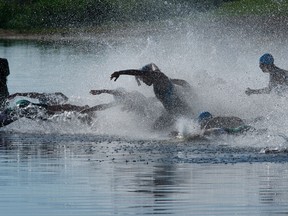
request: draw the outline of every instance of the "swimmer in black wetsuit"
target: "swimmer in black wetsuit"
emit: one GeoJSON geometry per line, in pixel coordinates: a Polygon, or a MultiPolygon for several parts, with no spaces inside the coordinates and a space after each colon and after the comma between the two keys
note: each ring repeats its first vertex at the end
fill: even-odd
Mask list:
{"type": "Polygon", "coordinates": [[[225,133],[230,134],[237,134],[242,133],[251,129],[252,129],[252,127],[245,124],[245,123],[241,118],[233,116],[219,116],[213,117],[211,113],[207,112],[203,112],[199,115],[198,119],[198,123],[199,123],[204,135],[217,134],[221,134],[225,133]]]}
{"type": "Polygon", "coordinates": [[[64,103],[68,100],[68,97],[64,95],[64,94],[60,92],[50,93],[45,93],[30,92],[26,93],[16,93],[8,96],[8,99],[13,99],[18,96],[23,97],[28,97],[39,100],[39,103],[33,103],[27,100],[23,99],[24,100],[18,100],[20,101],[28,103],[35,106],[45,108],[47,113],[50,115],[52,115],[64,112],[74,111],[79,112],[85,109],[87,109],[90,107],[87,105],[83,106],[73,105],[68,103],[64,103]]]}
{"type": "Polygon", "coordinates": [[[162,129],[166,128],[170,126],[175,122],[176,118],[183,116],[190,117],[193,115],[193,111],[186,101],[177,91],[175,85],[179,85],[185,88],[189,88],[189,84],[185,80],[175,79],[171,79],[164,74],[154,63],[146,65],[140,69],[131,69],[119,71],[114,72],[111,76],[111,81],[113,78],[115,82],[118,79],[120,75],[130,75],[135,76],[139,86],[141,81],[145,83],[145,84],[149,86],[153,85],[154,92],[158,100],[162,103],[164,107],[166,112],[155,121],[154,125],[154,129],[162,129]]]}
{"type": "MultiPolygon", "coordinates": [[[[0,57],[0,127],[5,126],[19,119],[24,117],[32,119],[39,119],[37,114],[42,111],[39,109],[45,110],[45,114],[50,116],[68,111],[68,112],[72,111],[79,112],[85,109],[89,108],[89,106],[79,106],[66,103],[69,98],[60,92],[50,93],[39,93],[35,92],[21,93],[17,93],[9,95],[7,84],[7,77],[10,73],[8,62],[8,60],[0,57]],[[27,100],[21,100],[16,102],[16,106],[12,108],[7,108],[9,104],[7,101],[13,99],[18,96],[29,97],[34,99],[38,99],[40,103],[33,103],[27,100]],[[27,106],[32,105],[29,107],[27,106]]],[[[91,121],[90,120],[93,116],[92,112],[91,115],[86,115],[88,116],[87,120],[91,121]]]]}
{"type": "Polygon", "coordinates": [[[180,132],[176,131],[172,131],[169,135],[173,138],[184,138],[185,140],[189,140],[206,139],[206,137],[212,135],[233,134],[233,135],[242,134],[245,132],[250,131],[256,131],[254,128],[246,124],[241,118],[233,116],[219,116],[213,117],[211,113],[206,111],[199,114],[198,119],[197,119],[200,126],[201,131],[197,133],[193,133],[181,134],[180,132]]]}
{"type": "MultiPolygon", "coordinates": [[[[26,118],[34,120],[46,120],[51,117],[57,114],[60,114],[66,111],[67,112],[79,112],[88,108],[88,106],[79,106],[67,104],[61,105],[50,105],[37,103],[33,103],[27,100],[23,100],[16,101],[16,106],[11,108],[7,108],[3,111],[0,114],[0,127],[3,127],[22,118],[26,118]]],[[[87,115],[85,116],[79,116],[80,120],[84,120],[81,122],[84,122],[89,124],[92,120],[93,115],[87,115]]]]}
{"type": "Polygon", "coordinates": [[[116,106],[120,106],[122,111],[131,112],[132,112],[139,116],[144,118],[145,119],[155,119],[155,118],[157,114],[157,110],[159,110],[160,106],[156,106],[158,105],[158,100],[154,97],[148,98],[141,93],[137,91],[127,91],[123,88],[119,88],[115,89],[109,89],[91,90],[89,93],[93,95],[108,94],[112,95],[114,97],[114,101],[106,104],[100,104],[92,107],[85,110],[81,111],[81,113],[87,113],[95,111],[99,111],[107,109],[116,106]]]}
{"type": "Polygon", "coordinates": [[[31,103],[32,105],[32,103],[26,100],[21,100],[16,102],[16,106],[7,108],[0,113],[0,127],[3,127],[12,123],[24,117],[29,118],[36,118],[36,115],[34,115],[40,111],[38,109],[35,113],[35,109],[29,109],[31,108],[26,109],[31,103]]]}
{"type": "Polygon", "coordinates": [[[40,104],[55,105],[63,104],[68,101],[68,97],[62,93],[61,92],[49,93],[28,92],[25,93],[15,93],[8,96],[9,101],[10,100],[13,99],[18,96],[22,97],[26,97],[34,99],[38,99],[40,104]]]}
{"type": "Polygon", "coordinates": [[[274,59],[272,55],[268,53],[267,53],[260,57],[259,64],[259,66],[263,72],[264,73],[269,73],[270,78],[269,82],[268,87],[267,87],[260,89],[252,89],[248,88],[245,92],[248,96],[252,94],[268,94],[273,90],[278,94],[280,94],[288,90],[288,71],[278,68],[274,63],[274,59]]]}
{"type": "Polygon", "coordinates": [[[7,105],[7,98],[9,95],[7,84],[7,76],[9,76],[10,72],[9,67],[8,60],[4,58],[0,58],[0,111],[5,109],[7,105]]]}
{"type": "Polygon", "coordinates": [[[38,103],[33,103],[27,100],[20,100],[16,102],[16,105],[21,108],[24,108],[30,105],[34,105],[33,106],[45,109],[48,115],[52,115],[62,113],[66,111],[69,112],[73,111],[80,112],[83,110],[88,109],[89,107],[88,105],[82,106],[68,104],[64,104],[50,105],[38,103]]]}

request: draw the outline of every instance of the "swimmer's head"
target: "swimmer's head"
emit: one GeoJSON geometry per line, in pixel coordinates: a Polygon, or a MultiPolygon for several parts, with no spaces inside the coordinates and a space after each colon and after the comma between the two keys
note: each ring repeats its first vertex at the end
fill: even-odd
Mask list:
{"type": "Polygon", "coordinates": [[[16,102],[16,106],[19,108],[24,108],[30,105],[31,104],[32,104],[30,101],[23,99],[21,100],[20,100],[16,102]]]}
{"type": "Polygon", "coordinates": [[[212,114],[209,112],[206,111],[201,113],[200,114],[198,117],[198,122],[201,123],[205,121],[207,121],[211,119],[212,118],[212,114]]]}
{"type": "Polygon", "coordinates": [[[274,63],[274,59],[272,55],[268,53],[266,53],[260,57],[259,62],[260,64],[267,65],[273,65],[274,63]]]}
{"type": "Polygon", "coordinates": [[[154,71],[160,71],[160,69],[153,63],[148,64],[146,65],[141,68],[141,71],[145,72],[154,71]]]}
{"type": "MultiPolygon", "coordinates": [[[[141,71],[145,73],[146,72],[154,72],[159,71],[160,73],[160,69],[153,63],[149,63],[151,64],[148,64],[142,67],[140,70],[141,71]]],[[[138,76],[138,77],[136,76],[135,78],[137,82],[138,86],[140,86],[141,85],[140,80],[149,86],[153,85],[152,84],[151,78],[147,77],[138,76]]]]}

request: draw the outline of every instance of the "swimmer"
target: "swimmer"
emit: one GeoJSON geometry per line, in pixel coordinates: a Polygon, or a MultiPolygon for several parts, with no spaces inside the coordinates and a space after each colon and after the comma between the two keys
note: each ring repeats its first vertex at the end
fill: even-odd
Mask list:
{"type": "MultiPolygon", "coordinates": [[[[181,139],[186,141],[199,140],[206,140],[208,136],[215,135],[230,134],[234,135],[241,134],[248,131],[254,131],[256,130],[252,127],[246,124],[243,120],[238,117],[232,116],[219,116],[213,117],[211,113],[209,112],[202,112],[198,117],[197,121],[198,121],[201,131],[197,133],[193,133],[183,134],[177,131],[173,131],[168,135],[172,138],[174,138],[181,139]]],[[[260,131],[258,132],[264,132],[262,131],[258,130],[260,131]]]]}
{"type": "Polygon", "coordinates": [[[202,130],[204,135],[217,134],[227,133],[228,134],[235,134],[242,133],[251,129],[252,129],[252,127],[245,124],[245,123],[241,118],[233,116],[219,116],[213,117],[211,113],[209,112],[203,112],[199,115],[198,120],[198,122],[202,130]]]}
{"type": "Polygon", "coordinates": [[[0,113],[0,127],[3,127],[12,123],[24,117],[32,119],[35,119],[37,114],[39,112],[38,108],[35,112],[35,109],[31,109],[30,107],[29,112],[26,108],[32,103],[26,100],[21,100],[16,102],[16,106],[7,108],[0,113]]]}
{"type": "Polygon", "coordinates": [[[155,98],[148,98],[141,93],[137,91],[133,91],[129,92],[127,91],[123,88],[118,88],[114,90],[109,89],[93,90],[90,91],[90,94],[95,95],[105,94],[109,94],[113,96],[114,97],[114,101],[107,104],[100,104],[82,111],[81,113],[87,113],[93,111],[98,111],[110,108],[116,106],[121,106],[121,110],[124,111],[129,112],[133,112],[139,116],[141,117],[150,118],[155,118],[155,114],[157,110],[158,106],[156,106],[156,102],[155,98]]]}
{"type": "Polygon", "coordinates": [[[260,89],[252,89],[248,88],[245,92],[248,96],[252,94],[269,94],[273,89],[276,93],[280,94],[284,92],[286,90],[287,92],[288,82],[288,71],[278,68],[274,63],[274,59],[272,55],[268,53],[266,53],[260,57],[259,64],[259,66],[263,72],[264,73],[268,73],[270,77],[268,87],[267,87],[260,89]]]}
{"type": "MultiPolygon", "coordinates": [[[[68,101],[68,97],[62,93],[61,92],[49,93],[40,93],[34,92],[20,93],[16,93],[9,95],[9,93],[7,85],[7,77],[10,73],[8,61],[7,59],[0,58],[0,81],[1,79],[0,88],[0,109],[3,109],[2,110],[6,108],[8,104],[8,100],[11,100],[18,96],[27,97],[35,99],[38,99],[40,104],[52,105],[56,105],[63,104],[68,101]]],[[[69,105],[66,105],[66,109],[68,109],[69,105]]]]}
{"type": "Polygon", "coordinates": [[[68,112],[72,111],[79,112],[85,109],[89,108],[89,106],[80,106],[68,104],[65,103],[69,98],[60,92],[52,93],[38,93],[34,92],[22,93],[16,93],[9,96],[7,84],[7,77],[10,73],[9,67],[7,59],[0,58],[0,77],[1,81],[0,88],[0,110],[3,110],[0,114],[0,127],[7,125],[8,121],[10,123],[18,119],[23,117],[32,118],[36,118],[37,114],[42,109],[41,111],[45,110],[45,113],[50,116],[57,114],[62,113],[66,111],[68,112]],[[13,99],[18,96],[29,97],[34,99],[38,99],[41,103],[33,103],[27,100],[21,100],[16,102],[16,107],[12,108],[8,108],[8,99],[13,99]],[[28,110],[28,105],[31,105],[28,110]]]}
{"type": "Polygon", "coordinates": [[[18,96],[22,97],[26,97],[34,99],[38,99],[40,104],[54,105],[63,104],[67,102],[68,101],[68,97],[62,93],[61,92],[49,93],[42,93],[32,92],[28,92],[26,93],[15,93],[8,96],[8,99],[11,100],[18,96]]]}
{"type": "MultiPolygon", "coordinates": [[[[67,104],[61,105],[50,105],[45,104],[33,103],[27,100],[23,99],[16,102],[16,106],[14,107],[5,109],[4,111],[0,113],[0,127],[6,126],[7,125],[21,118],[26,118],[34,120],[46,120],[54,116],[55,115],[60,114],[66,112],[79,112],[83,110],[88,108],[88,106],[79,106],[67,104]]],[[[86,115],[84,116],[79,116],[79,119],[86,123],[91,123],[93,115],[86,115]]]]}
{"type": "Polygon", "coordinates": [[[30,105],[41,108],[46,110],[47,114],[52,115],[62,113],[66,111],[69,112],[73,111],[77,112],[81,112],[81,111],[89,108],[89,106],[88,105],[82,106],[68,104],[50,105],[38,103],[33,103],[27,100],[23,100],[16,101],[16,105],[20,108],[24,108],[29,106],[30,105]]]}
{"type": "MultiPolygon", "coordinates": [[[[54,116],[52,115],[60,114],[66,112],[78,112],[80,113],[81,111],[89,108],[88,104],[83,106],[74,105],[66,103],[62,104],[57,104],[66,101],[66,97],[64,94],[60,93],[35,93],[34,91],[31,97],[35,99],[39,97],[36,96],[38,96],[42,98],[44,103],[33,103],[28,100],[23,99],[16,102],[16,104],[22,108],[26,107],[27,108],[21,110],[23,113],[25,110],[25,115],[24,117],[28,118],[29,115],[30,116],[35,116],[33,117],[29,117],[29,118],[33,119],[34,118],[38,118],[37,115],[44,112],[47,117],[48,118],[54,116]],[[57,99],[52,96],[61,96],[57,99]],[[46,98],[48,100],[43,100],[46,98]],[[28,105],[32,105],[30,106],[28,108],[28,105]]],[[[13,98],[17,96],[29,97],[30,93],[16,93],[19,94],[12,97],[7,97],[9,98],[13,98]]],[[[88,115],[89,117],[89,121],[92,122],[92,117],[95,117],[94,116],[93,112],[88,115]]]]}
{"type": "Polygon", "coordinates": [[[140,80],[149,86],[153,86],[153,88],[156,98],[161,102],[165,109],[165,112],[155,121],[154,125],[154,129],[164,129],[173,125],[178,117],[191,117],[193,114],[192,108],[188,104],[186,100],[181,95],[177,90],[175,85],[179,85],[187,89],[188,84],[185,80],[175,79],[171,79],[162,72],[161,73],[160,69],[153,63],[146,65],[140,69],[132,69],[117,71],[112,74],[110,78],[116,81],[120,75],[134,75],[139,86],[141,84],[140,80]]]}

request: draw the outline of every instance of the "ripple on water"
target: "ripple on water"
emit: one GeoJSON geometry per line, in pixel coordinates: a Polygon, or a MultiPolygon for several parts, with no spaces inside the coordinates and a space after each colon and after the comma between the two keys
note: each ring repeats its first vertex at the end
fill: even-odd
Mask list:
{"type": "Polygon", "coordinates": [[[265,214],[287,212],[288,190],[287,186],[288,173],[285,165],[287,160],[285,153],[262,154],[259,147],[237,147],[219,142],[211,143],[211,140],[198,142],[177,142],[169,140],[139,140],[114,136],[78,134],[33,134],[1,133],[0,156],[0,188],[2,196],[0,198],[0,210],[8,215],[28,214],[33,215],[114,215],[140,215],[159,214],[186,215],[192,212],[196,215],[231,215],[235,213],[243,215],[261,215],[265,214]]]}

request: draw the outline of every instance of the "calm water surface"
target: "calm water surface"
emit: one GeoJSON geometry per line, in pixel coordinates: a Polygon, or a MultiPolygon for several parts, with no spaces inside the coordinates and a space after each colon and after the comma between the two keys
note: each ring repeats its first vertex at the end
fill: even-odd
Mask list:
{"type": "MultiPolygon", "coordinates": [[[[28,121],[20,121],[0,130],[0,213],[7,216],[26,215],[139,215],[161,214],[166,215],[288,215],[288,158],[284,140],[273,140],[271,136],[227,138],[219,141],[214,140],[189,142],[164,139],[125,138],[114,134],[107,134],[97,131],[93,133],[70,126],[49,127],[44,123],[32,123],[28,121]],[[264,147],[269,144],[274,147],[274,143],[285,150],[268,154],[261,153],[264,147]],[[37,132],[42,126],[44,130],[37,132]]],[[[119,56],[108,55],[109,51],[115,49],[111,44],[97,45],[98,49],[90,51],[91,46],[63,46],[58,44],[24,43],[3,40],[0,44],[0,56],[8,58],[12,75],[8,77],[10,93],[21,91],[62,91],[76,102],[92,103],[88,91],[94,87],[106,87],[109,80],[109,75],[121,62],[119,56]],[[110,65],[114,61],[118,61],[118,65],[110,65]],[[95,67],[99,70],[95,76],[95,67]]],[[[121,122],[122,127],[127,126],[121,122]]]]}
{"type": "MultiPolygon", "coordinates": [[[[174,148],[175,143],[161,143],[154,141],[124,140],[114,137],[78,135],[60,135],[12,134],[2,133],[0,151],[0,189],[1,193],[0,208],[7,215],[146,215],[152,214],[175,215],[286,215],[288,211],[287,203],[288,199],[288,189],[287,185],[288,175],[287,162],[277,163],[269,162],[269,157],[265,158],[268,162],[248,162],[234,163],[230,161],[215,163],[211,157],[211,162],[186,162],[179,154],[183,151],[192,152],[186,159],[198,157],[212,151],[208,144],[205,152],[200,152],[204,144],[188,143],[183,143],[174,148]]],[[[231,158],[246,157],[250,150],[232,151],[228,147],[213,155],[220,160],[219,154],[229,154],[231,158]]],[[[261,155],[254,153],[255,160],[260,160],[261,155]]],[[[277,157],[277,155],[270,155],[270,157],[277,157]]]]}

